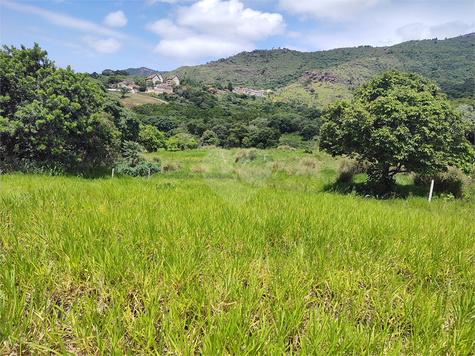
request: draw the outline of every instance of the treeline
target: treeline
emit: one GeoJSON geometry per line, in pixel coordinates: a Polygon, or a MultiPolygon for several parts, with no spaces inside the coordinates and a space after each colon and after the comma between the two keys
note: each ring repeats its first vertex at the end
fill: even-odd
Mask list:
{"type": "MultiPolygon", "coordinates": [[[[273,102],[269,99],[233,93],[210,94],[205,88],[178,89],[174,94],[164,94],[160,97],[169,101],[168,105],[149,104],[137,106],[132,109],[136,114],[143,127],[153,127],[167,138],[173,138],[172,141],[186,139],[191,142],[188,146],[184,144],[178,145],[182,147],[212,145],[226,148],[241,147],[254,147],[264,149],[284,145],[295,147],[302,147],[307,140],[312,140],[318,135],[320,126],[320,110],[291,102],[273,102]]],[[[143,144],[148,147],[152,146],[142,140],[143,144]]],[[[160,147],[171,148],[165,144],[160,147]]],[[[154,149],[161,148],[155,145],[154,149]]]]}

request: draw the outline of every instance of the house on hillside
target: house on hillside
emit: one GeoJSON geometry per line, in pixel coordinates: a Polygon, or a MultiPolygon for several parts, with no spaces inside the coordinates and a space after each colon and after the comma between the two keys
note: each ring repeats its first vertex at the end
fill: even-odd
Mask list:
{"type": "Polygon", "coordinates": [[[180,83],[180,81],[177,75],[173,75],[173,76],[168,77],[166,81],[166,84],[169,85],[174,85],[178,86],[180,83]]]}
{"type": "Polygon", "coordinates": [[[135,84],[130,84],[125,87],[129,89],[129,93],[133,94],[137,94],[139,91],[140,86],[135,84]]]}
{"type": "Polygon", "coordinates": [[[243,88],[237,87],[238,88],[234,88],[233,91],[234,93],[250,95],[261,97],[265,97],[264,92],[263,90],[256,90],[247,88],[243,88]]]}
{"type": "Polygon", "coordinates": [[[127,88],[131,94],[137,94],[139,91],[140,86],[136,85],[134,82],[130,83],[129,83],[126,81],[121,81],[123,82],[116,83],[111,85],[112,88],[109,88],[108,91],[111,92],[119,92],[118,88],[127,88]]]}
{"type": "Polygon", "coordinates": [[[158,84],[153,88],[147,88],[146,94],[147,93],[155,93],[157,94],[166,93],[170,94],[173,93],[173,88],[171,85],[163,84],[158,84]]]}
{"type": "Polygon", "coordinates": [[[154,85],[155,87],[156,82],[163,83],[163,76],[159,73],[155,74],[154,74],[147,77],[146,82],[147,84],[151,82],[153,87],[154,85]]]}

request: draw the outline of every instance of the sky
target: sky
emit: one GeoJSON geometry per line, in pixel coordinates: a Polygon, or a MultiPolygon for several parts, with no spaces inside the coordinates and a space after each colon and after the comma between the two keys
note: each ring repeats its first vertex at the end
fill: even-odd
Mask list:
{"type": "Polygon", "coordinates": [[[105,68],[112,70],[143,67],[164,71],[169,71],[184,65],[197,65],[221,58],[227,58],[243,51],[284,48],[308,52],[363,45],[386,46],[412,40],[435,38],[441,39],[454,37],[475,31],[475,0],[234,0],[98,0],[94,1],[80,0],[24,0],[0,0],[0,41],[2,45],[31,48],[35,43],[48,52],[48,58],[64,69],[68,64],[77,72],[102,72],[105,68]]]}

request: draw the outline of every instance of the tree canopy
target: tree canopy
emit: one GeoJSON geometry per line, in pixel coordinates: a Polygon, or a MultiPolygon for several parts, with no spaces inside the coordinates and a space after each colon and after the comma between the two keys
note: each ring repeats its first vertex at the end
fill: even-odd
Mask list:
{"type": "Polygon", "coordinates": [[[95,165],[110,161],[117,147],[120,134],[111,119],[110,115],[105,114],[102,109],[106,95],[88,78],[87,74],[76,74],[69,66],[65,69],[58,68],[47,58],[47,54],[36,43],[32,49],[27,49],[23,46],[19,49],[5,46],[0,53],[0,136],[0,153],[3,163],[16,164],[22,161],[37,162],[53,161],[67,168],[81,164],[95,165]]]}
{"type": "Polygon", "coordinates": [[[444,95],[438,93],[438,87],[418,74],[407,74],[392,70],[375,77],[356,90],[352,105],[345,101],[337,101],[327,106],[323,111],[320,144],[321,148],[334,155],[346,155],[369,163],[369,182],[387,191],[394,182],[394,176],[401,172],[415,172],[429,175],[446,169],[447,165],[452,165],[468,171],[473,164],[475,155],[472,147],[465,137],[469,127],[462,119],[460,115],[451,108],[444,95]]]}

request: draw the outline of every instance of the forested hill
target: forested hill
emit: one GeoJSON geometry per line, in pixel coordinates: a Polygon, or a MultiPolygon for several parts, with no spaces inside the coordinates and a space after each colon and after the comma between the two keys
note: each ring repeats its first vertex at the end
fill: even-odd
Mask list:
{"type": "Polygon", "coordinates": [[[250,52],[243,52],[231,57],[196,66],[183,66],[169,73],[176,74],[181,78],[186,78],[209,83],[219,83],[226,84],[230,82],[235,86],[269,89],[281,88],[297,82],[322,82],[339,83],[351,89],[374,76],[392,68],[407,72],[415,72],[433,80],[445,91],[455,90],[474,77],[475,43],[475,33],[444,40],[437,39],[406,42],[392,46],[384,47],[361,46],[356,48],[343,48],[309,53],[286,49],[268,50],[257,50],[250,52]]]}
{"type": "Polygon", "coordinates": [[[156,73],[160,73],[164,74],[168,72],[164,71],[159,72],[161,71],[153,70],[145,67],[142,67],[138,68],[131,68],[125,69],[129,76],[147,76],[152,75],[156,73]]]}

